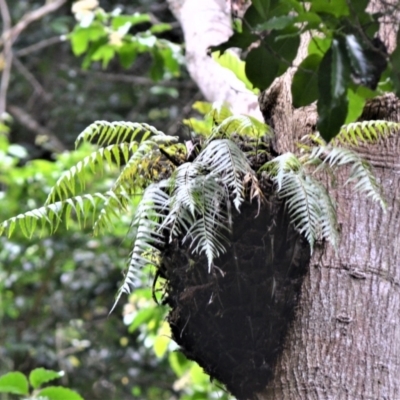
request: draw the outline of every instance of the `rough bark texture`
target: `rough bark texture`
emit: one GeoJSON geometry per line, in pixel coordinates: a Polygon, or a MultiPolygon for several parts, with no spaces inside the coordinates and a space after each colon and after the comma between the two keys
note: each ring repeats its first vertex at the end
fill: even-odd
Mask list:
{"type": "MultiPolygon", "coordinates": [[[[388,205],[386,213],[377,204],[354,192],[351,186],[344,186],[346,179],[346,170],[339,178],[335,186],[330,188],[330,192],[335,198],[338,208],[338,217],[341,228],[341,242],[337,253],[329,246],[318,247],[312,258],[302,287],[295,320],[285,340],[284,348],[275,367],[274,378],[256,398],[260,400],[273,399],[400,399],[400,323],[400,258],[398,232],[400,220],[400,208],[399,204],[400,182],[399,171],[400,141],[397,134],[372,146],[361,146],[357,149],[375,168],[376,175],[383,188],[388,205]]],[[[385,119],[399,121],[400,101],[392,95],[387,95],[367,105],[363,115],[364,119],[385,119]]]]}
{"type": "MultiPolygon", "coordinates": [[[[357,150],[373,164],[378,180],[383,186],[388,206],[386,214],[375,203],[355,193],[351,185],[344,187],[347,171],[343,170],[330,192],[337,202],[341,236],[338,252],[323,243],[317,247],[303,275],[307,249],[301,245],[296,252],[296,265],[301,266],[293,284],[279,274],[279,283],[273,290],[280,302],[271,304],[271,280],[275,275],[263,275],[256,265],[267,262],[268,270],[280,274],[292,268],[284,249],[290,252],[300,239],[288,233],[287,217],[274,202],[263,210],[260,216],[270,237],[274,238],[280,250],[269,260],[270,249],[262,241],[261,227],[250,216],[254,211],[248,210],[234,221],[233,249],[247,241],[251,242],[248,248],[232,251],[216,264],[220,269],[209,275],[201,269],[201,260],[194,260],[195,269],[191,269],[186,249],[177,249],[166,258],[165,273],[170,280],[168,303],[173,307],[170,319],[174,336],[189,357],[195,359],[211,376],[219,379],[240,399],[262,400],[279,399],[400,399],[400,241],[398,237],[400,218],[400,176],[399,172],[400,140],[398,134],[373,146],[362,146],[357,150]],[[181,276],[173,275],[177,264],[181,270],[181,276]],[[241,260],[238,268],[235,263],[237,256],[241,260]],[[259,231],[258,241],[252,230],[259,231]],[[263,329],[270,332],[270,336],[263,334],[263,329]],[[264,247],[264,254],[256,251],[264,247]]],[[[266,120],[274,129],[276,138],[273,144],[276,153],[296,150],[296,142],[315,129],[317,117],[314,105],[298,110],[292,109],[290,93],[291,69],[285,77],[274,82],[270,89],[260,96],[260,108],[266,120]]],[[[367,106],[362,118],[400,120],[400,103],[393,95],[387,95],[367,106]]],[[[200,83],[206,77],[196,74],[195,62],[189,70],[200,83]]],[[[195,57],[195,46],[187,48],[189,64],[195,57]]],[[[214,102],[213,92],[203,89],[204,95],[214,102]]],[[[381,7],[386,1],[376,0],[374,7],[381,7]]],[[[183,24],[186,17],[182,12],[178,18],[183,24]]],[[[382,31],[384,40],[390,33],[382,31]]],[[[329,177],[322,178],[329,186],[329,177]]],[[[247,113],[244,105],[239,112],[247,113]]],[[[193,0],[186,0],[185,4],[193,4],[193,0]]],[[[214,19],[214,31],[219,30],[214,19]]],[[[217,0],[213,4],[223,4],[217,0]]]]}

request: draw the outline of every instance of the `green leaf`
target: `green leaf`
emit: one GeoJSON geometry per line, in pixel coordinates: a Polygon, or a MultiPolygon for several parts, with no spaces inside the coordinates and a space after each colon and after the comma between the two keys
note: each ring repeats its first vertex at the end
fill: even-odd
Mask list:
{"type": "Polygon", "coordinates": [[[331,46],[332,42],[332,38],[327,38],[313,37],[310,42],[308,48],[308,53],[309,55],[313,54],[317,54],[323,57],[331,46]]]}
{"type": "Polygon", "coordinates": [[[346,35],[345,40],[346,45],[347,53],[349,57],[351,64],[353,70],[361,80],[366,80],[370,72],[370,68],[369,63],[365,55],[362,47],[359,41],[355,35],[346,35]]]}
{"type": "Polygon", "coordinates": [[[317,125],[321,135],[327,142],[337,135],[346,118],[348,110],[347,89],[350,78],[350,68],[343,44],[339,39],[334,39],[332,45],[323,58],[320,64],[318,79],[318,87],[319,95],[317,107],[319,116],[317,125]]]}
{"type": "Polygon", "coordinates": [[[245,62],[241,60],[233,51],[227,51],[221,55],[219,52],[215,52],[212,54],[213,58],[219,65],[232,71],[239,80],[244,83],[245,87],[250,90],[253,90],[253,86],[246,76],[245,69],[245,62]]]}
{"type": "Polygon", "coordinates": [[[152,66],[150,70],[150,77],[156,82],[162,79],[164,75],[164,58],[161,53],[158,49],[154,49],[152,53],[153,61],[152,66]]]}
{"type": "Polygon", "coordinates": [[[341,45],[341,41],[334,39],[331,46],[332,51],[331,72],[331,94],[334,99],[343,96],[347,88],[348,83],[350,78],[350,70],[347,58],[343,48],[341,45]]]}
{"type": "Polygon", "coordinates": [[[118,54],[120,62],[123,67],[127,69],[131,67],[134,62],[135,61],[138,54],[137,45],[135,42],[127,42],[129,43],[124,43],[118,50],[118,54]]]}
{"type": "Polygon", "coordinates": [[[114,57],[115,53],[115,47],[111,45],[107,44],[104,44],[97,49],[91,57],[93,61],[102,61],[102,67],[103,69],[107,68],[108,65],[112,58],[114,57]]]}
{"type": "Polygon", "coordinates": [[[350,88],[347,92],[347,97],[349,105],[348,106],[348,113],[344,124],[348,124],[355,121],[359,118],[362,113],[364,106],[366,102],[366,97],[360,95],[359,91],[354,91],[350,88]]]}
{"type": "Polygon", "coordinates": [[[245,71],[248,78],[255,87],[261,90],[268,88],[278,74],[279,66],[280,64],[278,60],[269,53],[265,47],[260,46],[256,48],[251,50],[247,56],[246,59],[245,71]]]}
{"type": "Polygon", "coordinates": [[[146,22],[150,22],[150,16],[147,14],[142,14],[136,13],[132,15],[118,15],[113,17],[112,20],[111,25],[114,30],[115,30],[123,26],[128,23],[132,26],[138,24],[146,22]]]}
{"type": "Polygon", "coordinates": [[[153,346],[155,355],[159,358],[162,358],[165,354],[168,349],[168,346],[171,341],[171,339],[165,335],[160,335],[155,338],[153,346]]]}
{"type": "Polygon", "coordinates": [[[66,388],[59,386],[50,386],[52,387],[47,387],[39,391],[38,396],[46,397],[50,400],[84,400],[78,393],[67,388],[66,388]]]}
{"type": "Polygon", "coordinates": [[[31,385],[35,389],[39,388],[42,384],[61,377],[65,374],[64,373],[63,371],[58,372],[50,370],[43,368],[37,368],[33,370],[32,370],[29,376],[29,380],[31,385]]]}
{"type": "Polygon", "coordinates": [[[292,24],[296,18],[295,16],[291,16],[283,15],[285,16],[274,17],[267,21],[261,24],[256,26],[256,30],[262,31],[267,30],[280,30],[285,28],[292,24]]]}
{"type": "Polygon", "coordinates": [[[334,15],[337,18],[343,17],[349,15],[349,8],[346,0],[312,0],[311,5],[311,12],[315,12],[320,14],[322,13],[334,15]]]}
{"type": "Polygon", "coordinates": [[[258,37],[252,33],[248,30],[244,30],[242,33],[236,32],[225,42],[217,46],[211,46],[211,52],[219,51],[222,53],[226,51],[227,49],[232,48],[239,48],[244,50],[248,48],[250,45],[258,40],[258,37]]]}
{"type": "Polygon", "coordinates": [[[390,72],[390,77],[393,82],[394,88],[395,88],[395,92],[398,97],[400,97],[400,31],[399,29],[397,36],[397,46],[390,56],[391,67],[390,72]]]}
{"type": "Polygon", "coordinates": [[[90,41],[97,41],[107,35],[106,31],[104,27],[98,24],[93,24],[86,28],[78,27],[70,34],[70,38],[74,54],[78,56],[84,53],[88,48],[90,41]]]}
{"type": "Polygon", "coordinates": [[[318,70],[322,57],[318,54],[311,54],[300,64],[293,78],[291,91],[292,89],[293,103],[294,107],[301,107],[309,104],[318,99],[318,70]]]}
{"type": "Polygon", "coordinates": [[[252,0],[252,3],[255,8],[261,17],[265,18],[265,20],[268,16],[268,12],[270,5],[270,0],[252,0]]]}
{"type": "Polygon", "coordinates": [[[264,38],[259,47],[251,50],[247,56],[245,70],[247,76],[254,86],[262,90],[267,89],[276,77],[282,75],[291,64],[297,52],[300,41],[299,36],[295,36],[296,30],[291,29],[287,29],[282,31],[272,31],[269,35],[264,38]]]}
{"type": "Polygon", "coordinates": [[[0,393],[9,393],[23,395],[27,395],[29,391],[28,381],[24,374],[20,372],[10,372],[0,377],[0,393]]]}

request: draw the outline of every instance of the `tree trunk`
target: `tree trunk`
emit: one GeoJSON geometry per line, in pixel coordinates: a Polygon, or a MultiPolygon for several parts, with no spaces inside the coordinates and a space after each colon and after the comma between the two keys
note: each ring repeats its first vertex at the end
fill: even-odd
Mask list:
{"type": "MultiPolygon", "coordinates": [[[[186,253],[167,259],[166,274],[171,274],[178,263],[183,269],[182,278],[169,276],[179,289],[171,288],[169,302],[173,309],[170,320],[174,337],[189,357],[196,360],[213,377],[220,379],[238,399],[400,399],[400,249],[398,231],[400,224],[400,177],[399,173],[400,139],[395,135],[372,146],[365,146],[357,149],[375,168],[376,177],[383,187],[388,206],[386,214],[376,203],[356,193],[351,185],[344,186],[348,171],[343,170],[333,186],[327,176],[323,178],[336,202],[341,230],[339,250],[335,252],[327,243],[319,243],[309,261],[307,246],[291,233],[287,216],[272,199],[269,208],[263,210],[261,215],[266,221],[264,227],[255,227],[254,213],[246,214],[248,223],[234,222],[244,236],[236,237],[228,259],[219,260],[220,276],[200,273],[201,277],[188,278],[192,262],[186,253]],[[239,252],[236,244],[247,240],[267,251],[262,256],[269,274],[261,277],[253,270],[254,260],[246,264],[246,248],[239,252]],[[268,238],[278,244],[279,251],[269,260],[267,254],[274,246],[266,247],[263,234],[251,235],[251,226],[268,233],[268,238]],[[227,303],[241,297],[246,304],[236,306],[234,314],[227,303]],[[261,318],[261,327],[271,336],[254,330],[254,325],[261,318]],[[233,266],[237,258],[241,258],[241,273],[235,272],[233,266]],[[242,279],[237,285],[240,295],[233,291],[233,279],[242,279]],[[287,273],[294,266],[299,267],[294,278],[287,273]],[[254,293],[254,298],[243,296],[243,290],[254,293]],[[282,247],[288,237],[286,254],[282,247]],[[231,279],[227,287],[224,273],[231,279]],[[217,310],[212,307],[219,302],[222,307],[217,310]],[[223,326],[229,326],[229,332],[223,332],[223,326]],[[202,330],[209,323],[210,330],[202,330]],[[263,306],[271,311],[262,312],[263,306]],[[230,297],[223,297],[230,290],[230,297]]],[[[296,150],[295,142],[315,129],[316,121],[315,105],[294,111],[290,103],[290,72],[283,79],[276,81],[260,98],[261,111],[265,119],[275,130],[274,150],[278,153],[296,150]]],[[[362,116],[365,120],[380,119],[400,121],[400,101],[390,94],[370,103],[362,116]]],[[[194,64],[189,70],[200,85],[204,77],[194,64]]],[[[189,46],[189,65],[196,57],[205,58],[204,54],[196,55],[196,45],[189,46]]],[[[242,97],[235,107],[235,112],[249,113],[242,97]]],[[[202,90],[208,100],[215,101],[215,91],[202,90]]],[[[185,17],[178,5],[174,12],[184,24],[185,17]]],[[[194,37],[187,29],[184,40],[193,41],[194,37]]],[[[218,87],[223,76],[219,75],[213,86],[218,87]]],[[[223,2],[207,0],[222,7],[223,2]]],[[[200,52],[210,46],[203,43],[200,52]]],[[[254,250],[253,257],[262,255],[254,250]]],[[[272,193],[272,188],[266,188],[266,193],[272,193]]],[[[212,29],[219,30],[215,22],[212,29]]]]}

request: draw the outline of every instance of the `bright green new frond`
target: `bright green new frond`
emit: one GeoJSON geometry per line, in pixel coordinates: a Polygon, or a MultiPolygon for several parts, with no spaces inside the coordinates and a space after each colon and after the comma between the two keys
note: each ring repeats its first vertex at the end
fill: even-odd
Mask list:
{"type": "Polygon", "coordinates": [[[266,124],[251,116],[245,115],[233,115],[223,120],[220,124],[213,128],[213,132],[211,137],[219,136],[222,131],[223,135],[228,137],[233,133],[242,134],[257,139],[267,134],[271,136],[271,130],[266,124]]]}
{"type": "Polygon", "coordinates": [[[216,124],[220,124],[222,121],[229,117],[233,115],[229,108],[224,104],[220,102],[214,102],[208,114],[208,115],[212,117],[212,118],[216,124]]]}
{"type": "Polygon", "coordinates": [[[227,222],[227,212],[224,206],[227,200],[227,194],[223,187],[210,175],[208,176],[200,176],[196,178],[196,192],[199,197],[198,204],[199,205],[196,209],[196,217],[195,221],[188,231],[183,239],[183,242],[189,240],[194,253],[205,253],[208,260],[210,270],[214,259],[218,257],[226,251],[226,246],[228,240],[225,234],[229,229],[227,222]]]}
{"type": "Polygon", "coordinates": [[[143,267],[149,264],[156,265],[160,255],[160,251],[156,245],[162,246],[164,242],[162,232],[162,222],[168,212],[169,204],[169,195],[162,189],[166,187],[166,181],[148,186],[143,195],[136,212],[132,226],[136,231],[133,248],[130,258],[128,269],[123,282],[117,294],[115,302],[110,312],[111,313],[123,293],[130,293],[132,288],[137,282],[140,271],[143,267]]]}
{"type": "Polygon", "coordinates": [[[103,193],[94,193],[93,195],[89,194],[68,198],[64,200],[49,204],[16,216],[5,221],[0,224],[0,235],[6,231],[10,237],[17,225],[26,237],[31,237],[40,222],[42,231],[47,227],[53,234],[59,226],[61,219],[65,219],[67,227],[72,218],[73,211],[80,225],[85,226],[88,215],[93,215],[99,200],[105,200],[103,193]]]}
{"type": "Polygon", "coordinates": [[[134,141],[139,143],[147,139],[151,136],[162,136],[165,134],[152,126],[144,123],[136,123],[120,121],[110,123],[106,121],[96,121],[87,127],[78,137],[75,142],[77,147],[83,141],[95,143],[101,146],[112,143],[118,144],[126,142],[130,143],[134,141]]]}
{"type": "Polygon", "coordinates": [[[331,148],[329,147],[321,147],[316,149],[313,153],[314,156],[319,156],[324,153],[325,157],[325,160],[331,167],[336,166],[342,166],[348,164],[350,165],[350,175],[345,184],[353,182],[356,190],[364,193],[373,200],[379,203],[384,210],[386,208],[386,204],[382,195],[382,191],[372,171],[371,165],[354,151],[346,148],[336,147],[331,148]]]}
{"type": "Polygon", "coordinates": [[[343,126],[333,142],[334,145],[358,145],[361,143],[377,141],[380,137],[387,137],[395,131],[400,130],[400,123],[382,120],[370,120],[372,121],[367,121],[351,123],[343,126]]]}
{"type": "Polygon", "coordinates": [[[226,139],[221,139],[210,142],[206,148],[201,152],[196,161],[212,172],[209,173],[216,177],[217,181],[229,188],[229,193],[234,196],[234,204],[238,212],[244,197],[244,192],[243,179],[246,174],[254,174],[245,155],[233,141],[226,139]]]}
{"type": "Polygon", "coordinates": [[[120,144],[115,144],[96,150],[68,170],[63,173],[54,186],[49,194],[45,204],[49,204],[58,200],[62,200],[76,194],[76,183],[78,183],[82,191],[85,186],[85,180],[86,178],[85,169],[89,168],[93,174],[97,171],[102,171],[106,164],[109,168],[120,167],[121,162],[125,163],[128,161],[130,153],[135,151],[137,147],[137,143],[122,143],[120,144]]]}

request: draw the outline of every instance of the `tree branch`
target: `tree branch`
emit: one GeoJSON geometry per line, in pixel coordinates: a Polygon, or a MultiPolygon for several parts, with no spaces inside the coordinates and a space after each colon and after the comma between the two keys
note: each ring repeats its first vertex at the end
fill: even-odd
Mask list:
{"type": "MultiPolygon", "coordinates": [[[[68,0],[56,0],[46,4],[36,10],[30,12],[24,15],[18,23],[13,27],[3,31],[2,38],[0,44],[4,43],[9,40],[14,43],[23,30],[24,30],[33,22],[56,10],[62,6],[68,0]]],[[[5,0],[2,0],[3,3],[5,0]]]]}
{"type": "Polygon", "coordinates": [[[168,0],[169,7],[180,23],[185,36],[187,68],[192,78],[199,87],[206,99],[211,102],[225,102],[230,106],[233,112],[251,115],[259,119],[263,120],[258,104],[257,96],[245,88],[244,84],[230,71],[222,67],[207,54],[210,46],[217,45],[227,40],[232,33],[230,11],[230,3],[223,0],[168,0]]]}
{"type": "Polygon", "coordinates": [[[31,115],[21,108],[14,105],[9,105],[8,108],[10,112],[19,122],[22,125],[29,130],[36,133],[36,144],[40,145],[49,150],[58,153],[64,151],[65,147],[63,143],[52,133],[45,127],[39,124],[31,115]]]}
{"type": "Polygon", "coordinates": [[[39,42],[26,47],[15,52],[16,57],[22,57],[38,51],[49,46],[65,41],[65,36],[61,35],[59,35],[46,39],[45,39],[39,42]]]}
{"type": "MultiPolygon", "coordinates": [[[[4,64],[0,85],[0,121],[3,117],[6,109],[6,99],[10,78],[11,69],[12,61],[12,45],[11,41],[7,40],[4,43],[4,52],[3,50],[4,64]]],[[[0,10],[1,16],[3,23],[3,37],[5,37],[6,33],[10,30],[11,26],[11,19],[9,11],[7,4],[5,0],[0,0],[0,10]]]]}

